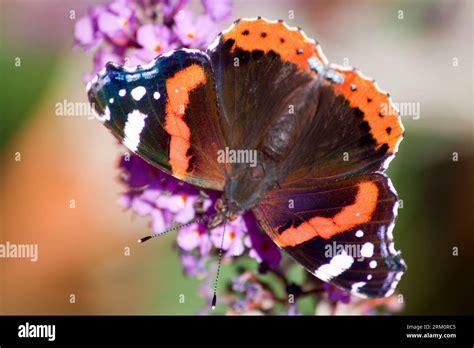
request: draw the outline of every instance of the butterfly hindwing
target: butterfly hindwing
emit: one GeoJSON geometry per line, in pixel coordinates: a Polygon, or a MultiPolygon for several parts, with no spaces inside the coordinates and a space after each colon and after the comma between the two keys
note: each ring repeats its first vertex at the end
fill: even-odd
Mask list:
{"type": "Polygon", "coordinates": [[[106,68],[89,87],[88,92],[89,99],[95,106],[101,120],[124,145],[150,163],[177,178],[204,188],[223,190],[225,169],[217,160],[217,151],[225,146],[219,123],[219,119],[214,78],[210,62],[206,54],[196,50],[181,49],[159,57],[147,66],[130,69],[109,63],[106,68]]]}
{"type": "Polygon", "coordinates": [[[296,189],[276,190],[268,193],[253,210],[261,226],[274,241],[278,245],[309,271],[321,279],[360,296],[371,297],[387,296],[392,293],[405,268],[403,261],[394,247],[392,231],[397,209],[397,198],[387,177],[382,174],[357,175],[344,180],[325,180],[315,185],[314,181],[307,183],[309,186],[296,189]]]}

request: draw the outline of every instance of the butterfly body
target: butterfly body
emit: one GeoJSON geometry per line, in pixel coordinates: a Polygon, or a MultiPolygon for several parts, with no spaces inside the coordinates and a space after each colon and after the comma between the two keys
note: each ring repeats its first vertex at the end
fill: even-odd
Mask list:
{"type": "Polygon", "coordinates": [[[398,205],[396,193],[384,171],[395,154],[403,134],[403,128],[388,95],[357,70],[329,64],[319,45],[305,36],[299,29],[291,28],[281,21],[259,19],[240,20],[219,36],[206,52],[182,49],[160,56],[148,65],[130,69],[111,64],[88,86],[88,98],[94,103],[100,119],[125,146],[151,164],[179,179],[201,188],[222,191],[222,200],[215,216],[210,219],[209,227],[214,227],[247,211],[251,211],[261,227],[274,242],[314,275],[356,295],[367,297],[389,296],[393,292],[406,266],[394,247],[392,234],[398,205]],[[340,245],[344,251],[326,252],[333,245],[340,245]],[[358,254],[350,254],[349,246],[354,247],[358,254]]]}

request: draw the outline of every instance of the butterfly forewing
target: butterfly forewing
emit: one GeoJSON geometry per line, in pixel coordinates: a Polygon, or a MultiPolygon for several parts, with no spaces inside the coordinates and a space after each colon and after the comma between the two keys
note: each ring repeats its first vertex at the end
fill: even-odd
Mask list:
{"type": "Polygon", "coordinates": [[[216,76],[218,99],[223,111],[222,115],[225,134],[231,147],[241,149],[257,149],[265,151],[262,145],[269,128],[279,122],[288,115],[300,113],[310,114],[315,108],[315,104],[305,98],[305,94],[315,83],[316,72],[310,69],[308,58],[323,66],[316,44],[308,39],[297,29],[290,30],[283,22],[271,23],[263,19],[255,20],[239,20],[228,30],[224,32],[208,50],[216,76]]]}
{"type": "Polygon", "coordinates": [[[224,184],[225,168],[223,164],[217,162],[217,151],[225,146],[220,126],[214,78],[210,62],[206,54],[195,50],[177,50],[166,56],[162,56],[155,60],[148,66],[129,69],[109,63],[104,71],[90,87],[88,93],[90,101],[94,103],[101,120],[124,145],[150,163],[181,180],[194,184],[200,187],[222,190],[224,184]]]}

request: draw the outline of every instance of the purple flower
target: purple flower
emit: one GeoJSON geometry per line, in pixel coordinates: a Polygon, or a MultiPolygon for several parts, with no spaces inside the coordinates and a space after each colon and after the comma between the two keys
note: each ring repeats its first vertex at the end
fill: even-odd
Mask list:
{"type": "Polygon", "coordinates": [[[265,289],[253,273],[247,271],[232,280],[232,289],[237,292],[242,294],[245,297],[240,296],[235,298],[233,305],[232,310],[229,314],[250,314],[254,311],[258,311],[261,314],[260,310],[270,310],[274,305],[273,295],[270,291],[265,289]]]}
{"type": "Polygon", "coordinates": [[[163,16],[165,17],[165,21],[173,18],[182,8],[186,6],[189,1],[190,0],[161,0],[162,4],[160,9],[163,16]]]}
{"type": "Polygon", "coordinates": [[[171,43],[172,33],[170,29],[162,25],[146,24],[138,29],[137,34],[137,43],[142,46],[142,48],[133,50],[129,59],[129,65],[133,66],[148,63],[156,57],[168,51],[177,47],[176,43],[171,43]]]}
{"type": "Polygon", "coordinates": [[[256,302],[260,302],[263,298],[264,294],[262,286],[260,284],[252,282],[249,282],[249,283],[246,290],[246,297],[249,301],[256,302]]]}
{"type": "Polygon", "coordinates": [[[91,50],[101,43],[103,38],[103,34],[98,30],[97,19],[100,13],[104,12],[106,7],[99,5],[91,8],[88,12],[88,14],[77,20],[74,29],[74,38],[76,46],[82,46],[85,51],[91,50]]]}
{"type": "Polygon", "coordinates": [[[172,47],[170,47],[171,35],[171,30],[163,25],[146,24],[140,27],[137,32],[137,42],[145,49],[157,55],[167,51],[172,47]]]}
{"type": "MultiPolygon", "coordinates": [[[[130,190],[122,194],[119,200],[120,205],[125,209],[130,209],[140,216],[152,218],[150,223],[153,233],[158,234],[164,231],[171,226],[174,222],[181,223],[189,223],[195,216],[195,212],[194,205],[198,199],[199,191],[186,184],[181,184],[174,178],[158,170],[133,154],[127,161],[125,155],[121,160],[119,165],[122,170],[122,179],[128,186],[130,190]]],[[[206,210],[213,202],[209,199],[205,199],[202,207],[206,210]]]]}
{"type": "Polygon", "coordinates": [[[184,272],[186,276],[194,278],[203,278],[206,274],[205,264],[207,260],[206,258],[199,257],[185,252],[180,255],[180,261],[184,272]]]}
{"type": "Polygon", "coordinates": [[[245,235],[246,231],[246,227],[242,217],[239,216],[236,220],[228,222],[224,225],[221,225],[211,230],[211,240],[214,246],[219,249],[222,243],[223,250],[227,251],[226,256],[238,256],[244,253],[245,247],[243,239],[245,235]],[[224,230],[225,232],[223,242],[222,241],[224,230]]]}
{"type": "Polygon", "coordinates": [[[103,36],[96,30],[94,20],[89,16],[84,16],[77,21],[75,25],[74,30],[75,43],[84,47],[85,50],[87,51],[95,47],[99,43],[103,36]]]}
{"type": "Polygon", "coordinates": [[[222,20],[230,18],[232,10],[232,0],[200,0],[205,10],[206,14],[208,14],[212,19],[217,20],[222,20]]]}
{"type": "Polygon", "coordinates": [[[243,280],[239,277],[238,278],[234,278],[232,281],[232,289],[237,292],[239,292],[241,293],[245,291],[245,281],[241,281],[243,280]]]}
{"type": "Polygon", "coordinates": [[[323,283],[323,287],[326,292],[328,296],[329,301],[334,303],[341,302],[345,304],[349,303],[350,301],[350,295],[349,293],[338,288],[328,283],[323,283]]]}
{"type": "Polygon", "coordinates": [[[106,9],[99,14],[97,20],[98,28],[114,45],[121,46],[127,46],[133,38],[135,29],[135,23],[134,12],[130,0],[116,0],[109,4],[106,9]]]}
{"type": "Polygon", "coordinates": [[[239,292],[243,292],[246,291],[246,286],[247,282],[251,281],[253,274],[249,272],[245,272],[240,275],[232,280],[232,287],[235,291],[239,292]]]}
{"type": "Polygon", "coordinates": [[[190,12],[186,11],[181,11],[174,17],[175,23],[173,30],[183,45],[190,47],[205,48],[215,37],[218,31],[216,25],[210,17],[205,15],[194,18],[190,12]]]}
{"type": "Polygon", "coordinates": [[[179,247],[188,252],[198,248],[201,255],[205,255],[211,250],[212,244],[208,234],[205,227],[197,223],[195,223],[188,226],[182,227],[178,233],[177,242],[179,247]]]}
{"type": "Polygon", "coordinates": [[[151,219],[150,225],[152,232],[156,235],[157,235],[163,232],[169,227],[170,223],[171,217],[166,214],[167,213],[156,209],[155,209],[150,212],[151,219]]]}
{"type": "Polygon", "coordinates": [[[290,316],[293,316],[302,315],[302,313],[298,311],[296,304],[292,303],[294,304],[290,304],[288,310],[286,314],[290,316]]]}
{"type": "Polygon", "coordinates": [[[123,62],[123,54],[119,49],[113,50],[105,48],[100,48],[97,52],[94,57],[94,65],[96,70],[98,71],[104,68],[105,64],[109,62],[113,62],[117,64],[122,64],[123,62]]]}
{"type": "Polygon", "coordinates": [[[249,253],[250,256],[255,259],[259,262],[267,262],[268,266],[272,267],[276,267],[279,265],[281,258],[281,254],[278,248],[269,237],[260,233],[256,234],[250,233],[251,242],[252,248],[249,253]]]}
{"type": "Polygon", "coordinates": [[[218,32],[216,22],[228,18],[231,10],[231,0],[203,0],[204,15],[195,17],[185,9],[190,0],[114,0],[108,4],[91,7],[87,15],[77,20],[74,30],[75,45],[87,50],[99,47],[94,58],[95,63],[93,71],[85,77],[86,83],[105,66],[103,65],[109,61],[130,66],[142,65],[147,63],[157,56],[170,50],[183,46],[205,49],[208,43],[212,41],[218,32]]]}
{"type": "Polygon", "coordinates": [[[132,155],[130,156],[123,156],[120,161],[119,166],[122,170],[122,174],[121,177],[124,183],[133,190],[151,186],[173,194],[198,195],[199,191],[194,186],[180,181],[149,164],[136,155],[132,155]]]}
{"type": "Polygon", "coordinates": [[[153,210],[155,210],[157,206],[157,202],[162,193],[162,191],[158,189],[149,188],[144,190],[141,194],[135,196],[132,203],[132,208],[138,215],[142,216],[146,216],[151,214],[153,210]]]}
{"type": "Polygon", "coordinates": [[[120,160],[119,164],[119,168],[122,169],[122,180],[127,183],[127,186],[133,189],[141,188],[151,184],[155,183],[159,184],[162,180],[166,178],[165,174],[149,164],[136,155],[132,155],[130,156],[123,156],[120,160]]]}
{"type": "Polygon", "coordinates": [[[194,219],[196,213],[195,210],[195,204],[198,199],[198,195],[189,195],[184,193],[182,194],[162,195],[158,198],[157,203],[157,208],[165,209],[174,214],[174,221],[178,223],[184,224],[189,222],[194,219]]]}
{"type": "Polygon", "coordinates": [[[243,218],[248,229],[250,239],[251,249],[249,255],[254,258],[259,262],[265,262],[271,267],[276,267],[279,265],[281,258],[281,254],[279,249],[271,239],[267,235],[260,232],[259,228],[256,223],[255,218],[250,214],[245,214],[243,218]]]}
{"type": "Polygon", "coordinates": [[[119,205],[126,210],[131,209],[138,215],[144,217],[149,216],[151,217],[150,226],[153,233],[158,234],[166,230],[170,225],[172,219],[169,213],[163,210],[157,209],[156,204],[156,196],[161,193],[161,191],[153,190],[145,190],[141,192],[135,192],[131,191],[123,193],[119,198],[119,205]]]}

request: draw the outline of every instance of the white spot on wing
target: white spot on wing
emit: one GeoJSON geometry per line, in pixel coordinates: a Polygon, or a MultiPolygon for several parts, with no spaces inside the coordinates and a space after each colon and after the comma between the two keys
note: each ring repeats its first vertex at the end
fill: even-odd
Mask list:
{"type": "Polygon", "coordinates": [[[146,93],[146,91],[145,87],[141,86],[137,86],[139,87],[135,87],[131,92],[131,97],[137,101],[141,100],[146,93]]]}
{"type": "Polygon", "coordinates": [[[351,291],[356,292],[358,292],[360,288],[366,285],[366,282],[357,282],[353,284],[351,288],[351,291]]]}
{"type": "Polygon", "coordinates": [[[361,255],[364,257],[372,257],[373,255],[374,250],[374,246],[372,243],[368,242],[364,244],[363,245],[361,249],[361,255]]]}
{"type": "Polygon", "coordinates": [[[158,100],[160,97],[161,96],[159,92],[155,91],[157,92],[154,92],[153,97],[155,100],[158,100]]]}
{"type": "Polygon", "coordinates": [[[360,238],[364,236],[364,232],[362,230],[358,230],[355,234],[356,237],[360,238]]]}
{"type": "Polygon", "coordinates": [[[110,111],[108,105],[104,110],[104,114],[102,115],[98,115],[97,118],[100,122],[103,122],[110,121],[110,111]]]}
{"type": "Polygon", "coordinates": [[[124,89],[120,89],[118,93],[120,97],[124,97],[126,94],[126,90],[124,89]]]}
{"type": "Polygon", "coordinates": [[[324,69],[322,64],[317,58],[313,56],[308,59],[308,61],[307,61],[310,68],[315,71],[319,74],[324,69]]]}
{"type": "Polygon", "coordinates": [[[370,261],[369,266],[369,267],[373,269],[377,267],[377,261],[374,260],[370,261]]]}
{"type": "Polygon", "coordinates": [[[124,128],[124,137],[123,144],[133,151],[136,151],[140,142],[140,135],[145,125],[145,120],[148,116],[137,110],[135,110],[127,115],[127,121],[124,128]]]}
{"type": "Polygon", "coordinates": [[[322,280],[327,281],[341,274],[346,270],[350,268],[354,261],[353,257],[344,252],[340,254],[333,257],[328,264],[325,264],[321,266],[315,271],[315,275],[322,280]]]}

